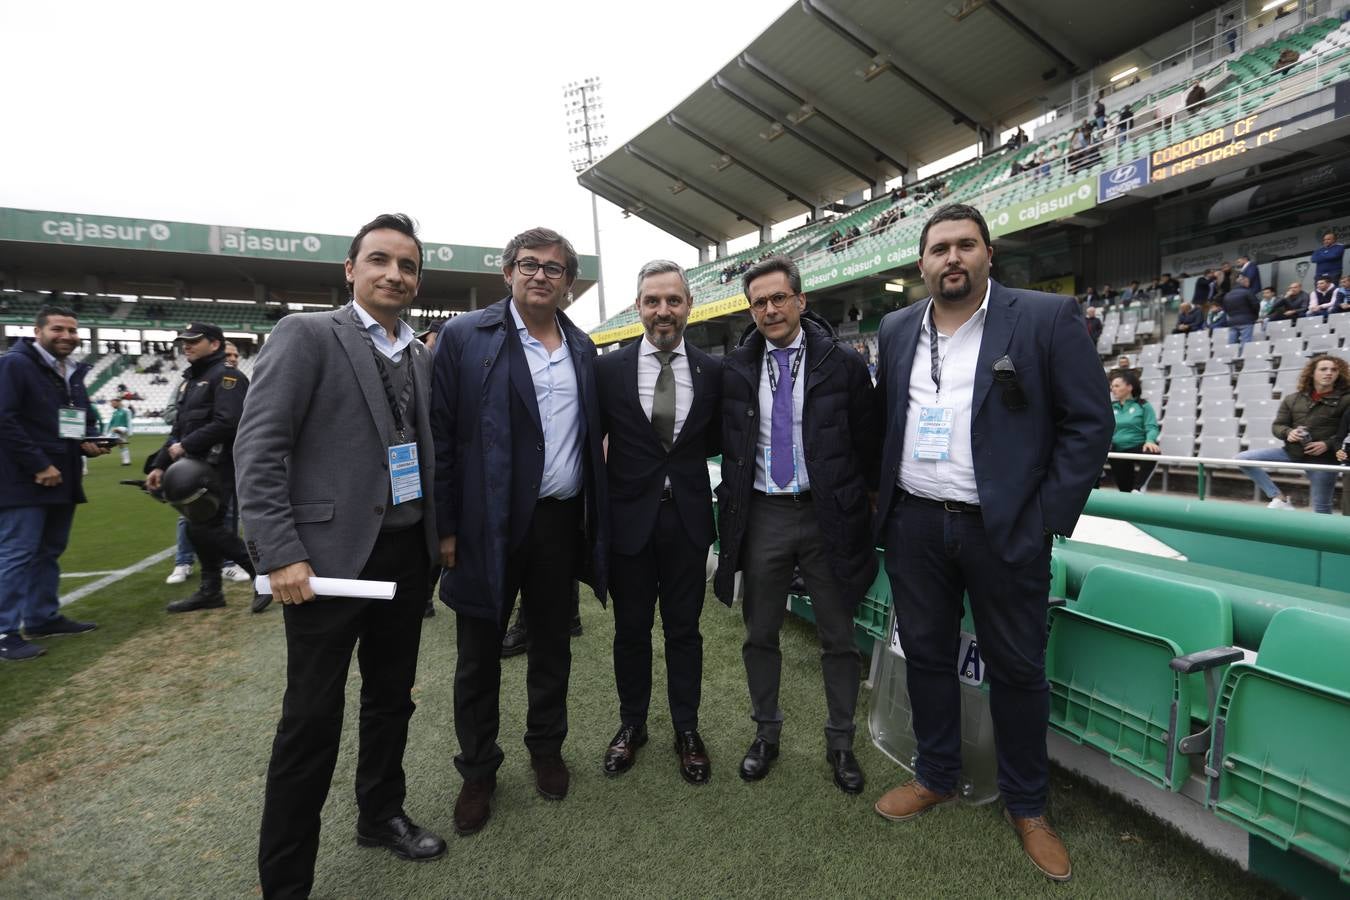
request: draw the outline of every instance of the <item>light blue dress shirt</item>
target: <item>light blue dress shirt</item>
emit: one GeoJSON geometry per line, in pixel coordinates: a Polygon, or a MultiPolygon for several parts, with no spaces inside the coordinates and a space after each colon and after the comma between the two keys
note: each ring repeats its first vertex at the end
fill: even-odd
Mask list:
{"type": "Polygon", "coordinates": [[[544,466],[538,494],[540,498],[566,499],[580,494],[583,484],[581,461],[582,437],[582,416],[577,378],[566,337],[559,325],[563,340],[558,349],[550,353],[542,343],[530,335],[512,299],[509,305],[535,389],[537,405],[544,437],[544,466]]]}
{"type": "Polygon", "coordinates": [[[384,327],[379,323],[358,303],[353,301],[353,306],[366,331],[371,335],[375,348],[388,359],[397,363],[402,353],[415,338],[415,334],[411,327],[400,318],[397,339],[391,342],[384,327]]]}
{"type": "Polygon", "coordinates": [[[37,341],[35,339],[33,346],[44,360],[53,370],[63,377],[68,389],[70,385],[70,381],[75,365],[68,357],[65,360],[65,369],[63,374],[60,362],[37,341]]]}

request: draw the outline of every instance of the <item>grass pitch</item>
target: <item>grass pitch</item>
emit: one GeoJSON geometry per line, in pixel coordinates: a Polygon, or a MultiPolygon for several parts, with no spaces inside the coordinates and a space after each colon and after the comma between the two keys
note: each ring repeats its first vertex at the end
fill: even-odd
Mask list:
{"type": "MultiPolygon", "coordinates": [[[[450,813],[458,787],[451,703],[454,651],[453,617],[444,609],[425,623],[408,751],[409,813],[420,823],[447,836],[450,853],[438,862],[411,866],[384,852],[354,846],[355,729],[349,726],[324,816],[315,897],[874,896],[1270,896],[1272,889],[1134,808],[1057,769],[1053,774],[1051,814],[1074,856],[1074,882],[1053,886],[1031,868],[996,807],[947,806],[911,823],[886,823],[870,809],[877,796],[905,776],[866,740],[867,691],[860,700],[858,754],[869,781],[862,797],[846,797],[833,786],[824,756],[824,702],[811,627],[791,618],[783,634],[784,753],[766,781],[751,785],[736,778],[736,765],[753,735],[740,656],[741,616],[709,597],[703,618],[706,659],[701,729],[713,760],[713,783],[700,789],[684,785],[676,771],[664,698],[663,658],[657,641],[651,739],[631,773],[611,781],[600,774],[600,757],[618,722],[610,650],[613,620],[583,593],[584,635],[575,641],[566,758],[574,771],[570,797],[554,804],[536,796],[524,746],[524,659],[504,661],[502,746],[507,750],[492,819],[482,834],[455,838],[450,813]]],[[[229,586],[227,609],[170,617],[162,606],[196,585],[165,586],[169,560],[73,604],[67,612],[100,624],[90,635],[46,642],[50,652],[38,661],[0,666],[0,897],[252,897],[258,894],[255,858],[264,775],[284,684],[284,638],[278,611],[250,615],[246,585],[229,586]]],[[[97,572],[127,566],[173,542],[173,512],[114,482],[128,471],[107,456],[90,464],[89,504],[80,508],[64,569],[97,572]]],[[[348,709],[355,710],[359,679],[352,675],[348,709]]],[[[132,452],[143,458],[152,441],[146,437],[132,452]]]]}

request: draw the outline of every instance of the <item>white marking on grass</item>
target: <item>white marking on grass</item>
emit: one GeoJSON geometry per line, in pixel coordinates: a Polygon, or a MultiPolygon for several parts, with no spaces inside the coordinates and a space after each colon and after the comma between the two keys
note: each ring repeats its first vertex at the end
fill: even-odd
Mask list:
{"type": "Polygon", "coordinates": [[[60,578],[81,578],[103,576],[117,573],[123,570],[104,570],[102,571],[78,572],[60,572],[60,578]]]}
{"type": "Polygon", "coordinates": [[[83,586],[60,598],[59,603],[62,607],[83,598],[124,578],[141,571],[172,556],[176,551],[176,546],[171,546],[123,569],[112,571],[95,581],[83,586]]]}

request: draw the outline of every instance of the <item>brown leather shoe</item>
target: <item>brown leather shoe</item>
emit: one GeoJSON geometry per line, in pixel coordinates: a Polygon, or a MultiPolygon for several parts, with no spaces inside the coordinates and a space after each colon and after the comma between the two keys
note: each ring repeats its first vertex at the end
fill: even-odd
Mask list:
{"type": "Polygon", "coordinates": [[[562,800],[567,796],[570,780],[569,770],[560,755],[531,755],[531,765],[534,770],[537,792],[547,800],[562,800]]]}
{"type": "Polygon", "coordinates": [[[929,790],[915,779],[911,780],[889,791],[878,800],[874,807],[877,813],[890,821],[904,821],[915,817],[938,805],[955,799],[955,793],[945,795],[929,790]]]}
{"type": "Polygon", "coordinates": [[[1065,845],[1044,816],[1021,818],[1015,817],[1005,809],[1003,813],[1019,836],[1024,850],[1033,863],[1047,878],[1059,882],[1068,882],[1071,877],[1071,863],[1065,845]]]}
{"type": "Polygon", "coordinates": [[[490,816],[491,808],[490,802],[496,786],[495,774],[464,781],[455,804],[454,813],[454,827],[457,834],[461,836],[471,835],[482,829],[490,816]]]}
{"type": "Polygon", "coordinates": [[[700,786],[709,783],[711,775],[710,760],[705,746],[697,730],[676,732],[674,746],[679,762],[679,771],[683,779],[691,785],[700,786]]]}
{"type": "Polygon", "coordinates": [[[647,743],[648,737],[646,729],[641,726],[624,724],[618,731],[608,746],[602,762],[602,770],[605,775],[611,777],[620,775],[630,770],[635,762],[638,749],[647,743]]]}

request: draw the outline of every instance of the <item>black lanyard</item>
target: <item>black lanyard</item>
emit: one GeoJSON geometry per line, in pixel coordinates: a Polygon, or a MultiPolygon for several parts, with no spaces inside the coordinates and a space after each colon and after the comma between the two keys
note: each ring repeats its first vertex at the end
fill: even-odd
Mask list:
{"type": "Polygon", "coordinates": [[[930,317],[928,325],[930,341],[931,366],[930,371],[931,377],[936,389],[937,396],[940,397],[943,358],[939,356],[938,348],[939,334],[930,317]]]}
{"type": "MultiPolygon", "coordinates": [[[[795,386],[795,381],[800,369],[804,349],[804,345],[794,348],[783,348],[796,350],[790,370],[790,385],[795,386]]],[[[778,365],[772,361],[768,368],[771,392],[776,392],[778,384],[778,365]]],[[[766,350],[766,354],[771,355],[771,351],[766,350]]]]}
{"type": "Polygon", "coordinates": [[[411,396],[415,374],[411,362],[411,344],[404,349],[410,358],[405,362],[409,366],[400,397],[396,398],[387,369],[386,359],[375,345],[372,335],[366,329],[353,308],[353,317],[357,322],[361,335],[371,351],[384,388],[385,396],[391,412],[400,443],[407,441],[404,418],[411,396]]]}

